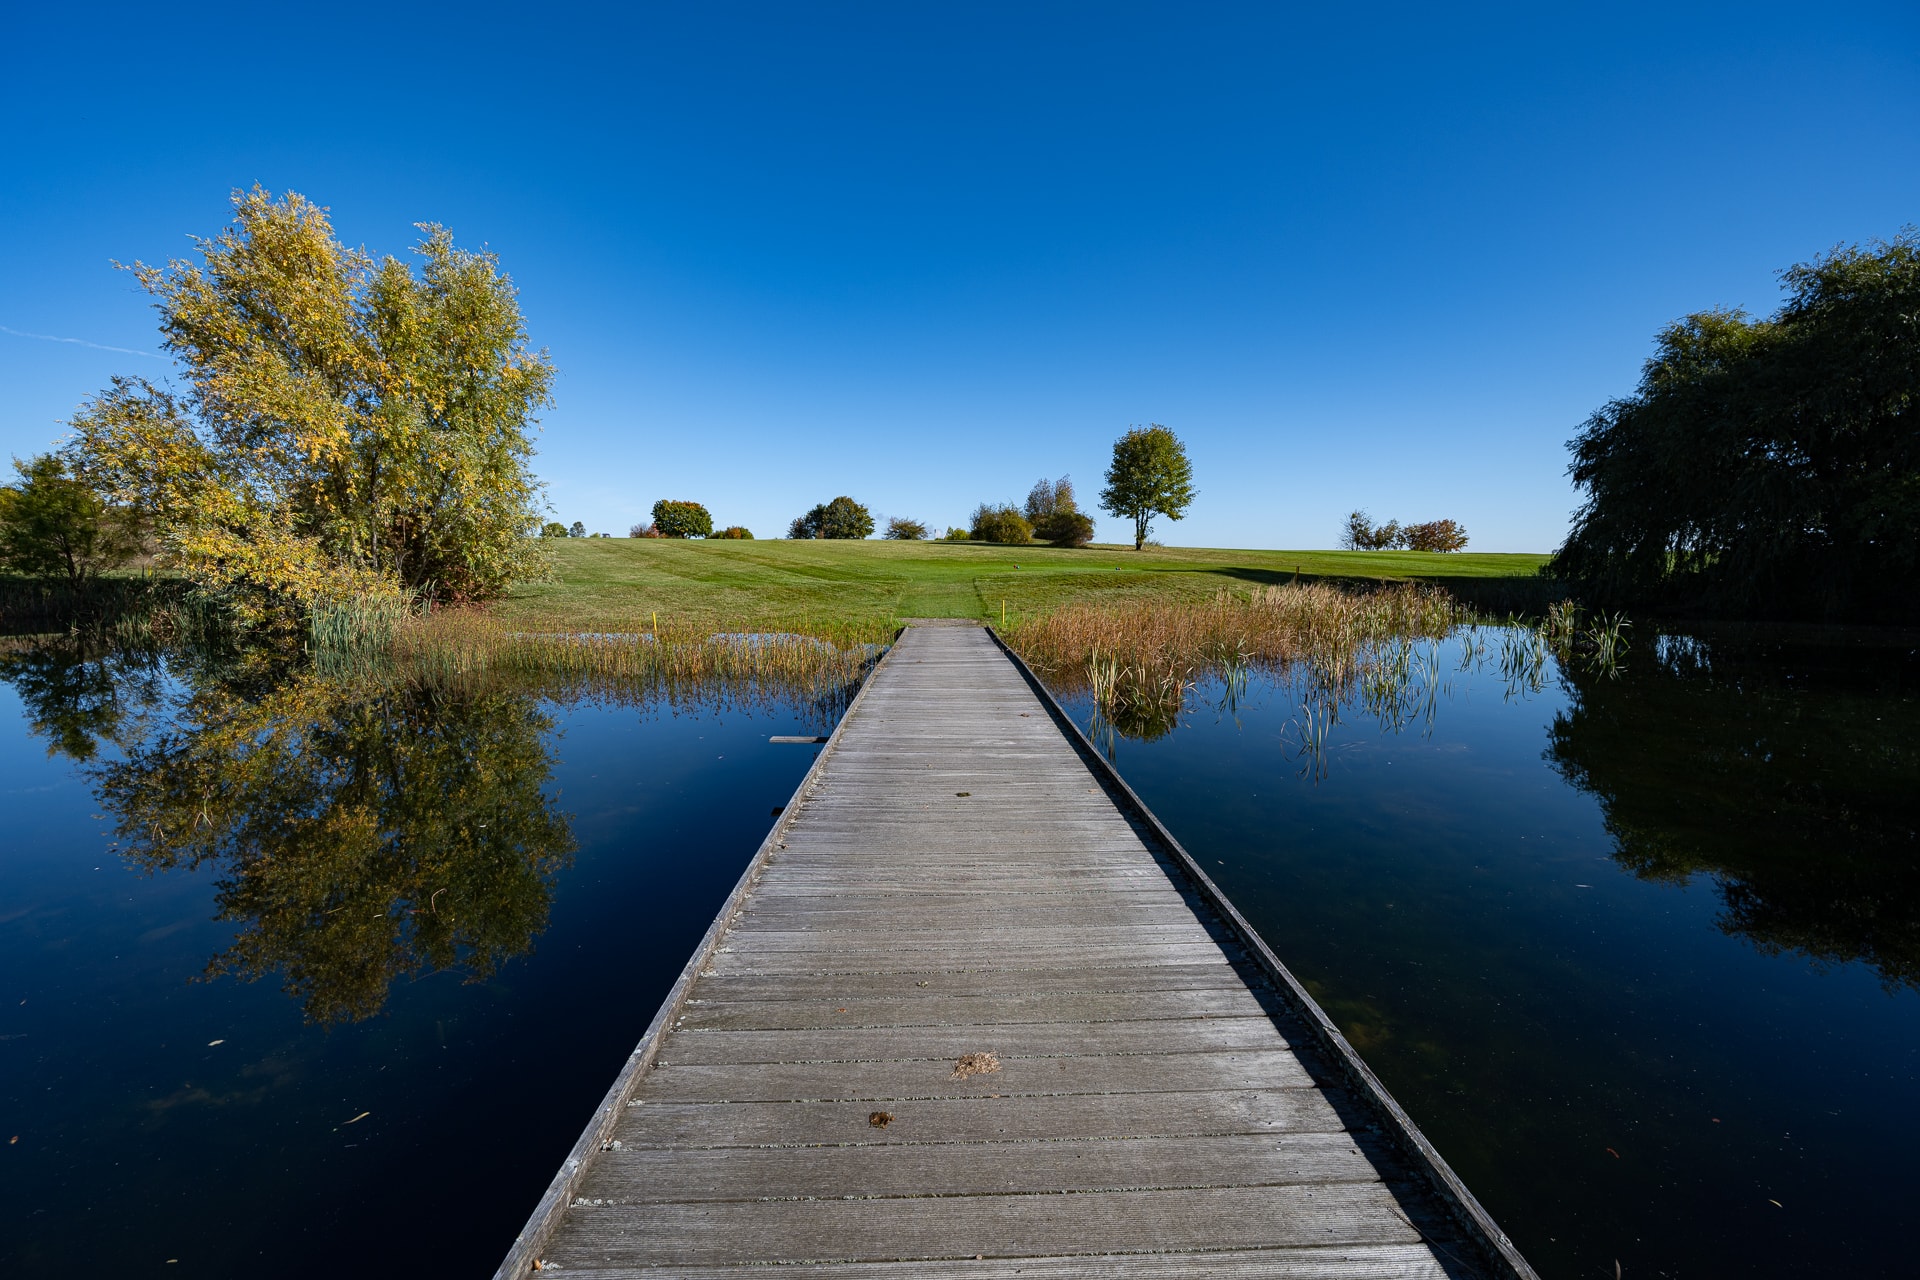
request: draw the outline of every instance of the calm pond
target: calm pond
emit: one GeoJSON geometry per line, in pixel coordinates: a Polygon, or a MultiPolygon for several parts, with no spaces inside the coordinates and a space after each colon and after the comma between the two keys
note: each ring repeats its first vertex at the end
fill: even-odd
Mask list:
{"type": "MultiPolygon", "coordinates": [[[[843,697],[695,699],[674,706],[519,689],[353,690],[267,665],[14,652],[0,658],[0,759],[8,820],[0,855],[0,1094],[8,1143],[0,1185],[0,1267],[8,1273],[313,1277],[369,1268],[486,1275],[511,1239],[815,751],[766,738],[825,731],[843,697]]],[[[1556,667],[1502,674],[1497,630],[1470,656],[1461,638],[1415,647],[1394,697],[1320,706],[1281,677],[1200,686],[1176,725],[1137,738],[1096,725],[1125,775],[1294,969],[1544,1275],[1908,1274],[1920,1071],[1920,657],[1901,638],[1862,634],[1639,636],[1617,676],[1556,667]]]]}

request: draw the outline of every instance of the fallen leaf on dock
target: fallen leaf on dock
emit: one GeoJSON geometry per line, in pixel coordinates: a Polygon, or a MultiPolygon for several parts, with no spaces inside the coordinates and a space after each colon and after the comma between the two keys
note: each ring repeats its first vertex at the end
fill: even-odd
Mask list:
{"type": "Polygon", "coordinates": [[[1001,1071],[1001,1065],[995,1053],[991,1052],[968,1053],[957,1060],[951,1079],[964,1079],[975,1075],[995,1073],[1001,1071]]]}
{"type": "Polygon", "coordinates": [[[893,1113],[885,1111],[873,1111],[868,1118],[868,1122],[872,1127],[884,1129],[895,1119],[893,1113]]]}

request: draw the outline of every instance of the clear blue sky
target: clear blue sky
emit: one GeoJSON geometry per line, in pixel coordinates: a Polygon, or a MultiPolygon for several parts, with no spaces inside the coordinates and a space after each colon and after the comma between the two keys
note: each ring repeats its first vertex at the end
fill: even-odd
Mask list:
{"type": "Polygon", "coordinates": [[[1035,478],[1069,472],[1091,496],[1113,439],[1131,423],[1165,422],[1189,443],[1201,496],[1168,543],[1299,548],[1332,545],[1344,511],[1464,521],[1478,550],[1550,550],[1573,507],[1562,446],[1593,407],[1631,388],[1658,325],[1713,304],[1772,310],[1781,266],[1920,220],[1920,7],[1911,3],[1482,9],[1368,7],[832,4],[571,6],[8,6],[0,59],[0,244],[0,449],[36,452],[113,372],[163,373],[147,300],[108,260],[165,260],[224,224],[232,187],[295,189],[330,207],[342,237],[380,252],[404,250],[415,222],[433,220],[496,252],[518,283],[532,334],[560,370],[537,461],[558,517],[621,534],[661,496],[692,498],[768,537],[809,505],[848,492],[880,512],[956,524],[982,499],[1020,499],[1035,478]]]}

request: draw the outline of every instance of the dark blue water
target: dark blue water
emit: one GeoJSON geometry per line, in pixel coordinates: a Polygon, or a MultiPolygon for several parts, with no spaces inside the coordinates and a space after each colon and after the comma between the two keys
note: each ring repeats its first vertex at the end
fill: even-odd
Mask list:
{"type": "MultiPolygon", "coordinates": [[[[533,688],[355,688],[249,657],[70,660],[18,648],[0,654],[0,1137],[0,1270],[9,1275],[328,1276],[370,1269],[485,1275],[507,1246],[814,752],[765,739],[830,726],[835,701],[593,701],[533,688]]],[[[1723,634],[1641,644],[1616,676],[1550,666],[1531,685],[1445,644],[1383,703],[1355,694],[1317,751],[1304,730],[1327,706],[1285,679],[1203,685],[1161,737],[1110,739],[1121,769],[1299,974],[1544,1275],[1908,1275],[1920,1119],[1920,662],[1898,636],[1723,634]]]]}
{"type": "Polygon", "coordinates": [[[1113,755],[1124,774],[1306,984],[1543,1275],[1692,1276],[1912,1275],[1911,1211],[1920,1184],[1920,667],[1909,639],[1860,633],[1786,637],[1728,633],[1644,643],[1615,677],[1549,666],[1538,689],[1503,678],[1490,658],[1459,672],[1460,644],[1438,645],[1441,675],[1424,712],[1417,678],[1401,724],[1347,698],[1323,751],[1307,751],[1302,688],[1257,677],[1231,712],[1221,684],[1202,685],[1172,732],[1146,741],[1114,735],[1113,755]]]}
{"type": "Polygon", "coordinates": [[[0,691],[0,1110],[0,1271],[7,1275],[326,1276],[393,1270],[429,1275],[490,1274],[817,749],[767,743],[769,734],[817,733],[833,721],[834,707],[770,699],[753,706],[639,707],[542,698],[532,691],[347,693],[271,671],[15,660],[0,691]]]}

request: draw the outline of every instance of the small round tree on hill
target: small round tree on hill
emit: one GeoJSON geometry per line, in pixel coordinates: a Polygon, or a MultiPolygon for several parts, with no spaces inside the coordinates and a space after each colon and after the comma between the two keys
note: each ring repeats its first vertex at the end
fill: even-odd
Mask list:
{"type": "Polygon", "coordinates": [[[788,537],[798,539],[864,539],[873,533],[875,524],[869,509],[844,495],[816,506],[791,524],[788,537]]]}
{"type": "Polygon", "coordinates": [[[652,508],[653,525],[661,537],[675,538],[708,537],[713,531],[712,519],[706,508],[697,502],[661,499],[652,508]]]}
{"type": "Polygon", "coordinates": [[[981,504],[973,513],[971,535],[973,540],[1007,544],[1025,544],[1032,540],[1032,528],[1019,509],[1010,504],[981,504]]]}
{"type": "Polygon", "coordinates": [[[1135,550],[1143,549],[1154,515],[1163,515],[1172,520],[1181,520],[1197,494],[1192,485],[1192,469],[1183,444],[1171,430],[1158,423],[1130,430],[1116,442],[1099,503],[1104,510],[1135,523],[1135,550]]]}
{"type": "Polygon", "coordinates": [[[925,523],[902,516],[889,517],[885,538],[896,540],[923,540],[929,537],[929,530],[925,523]]]}

